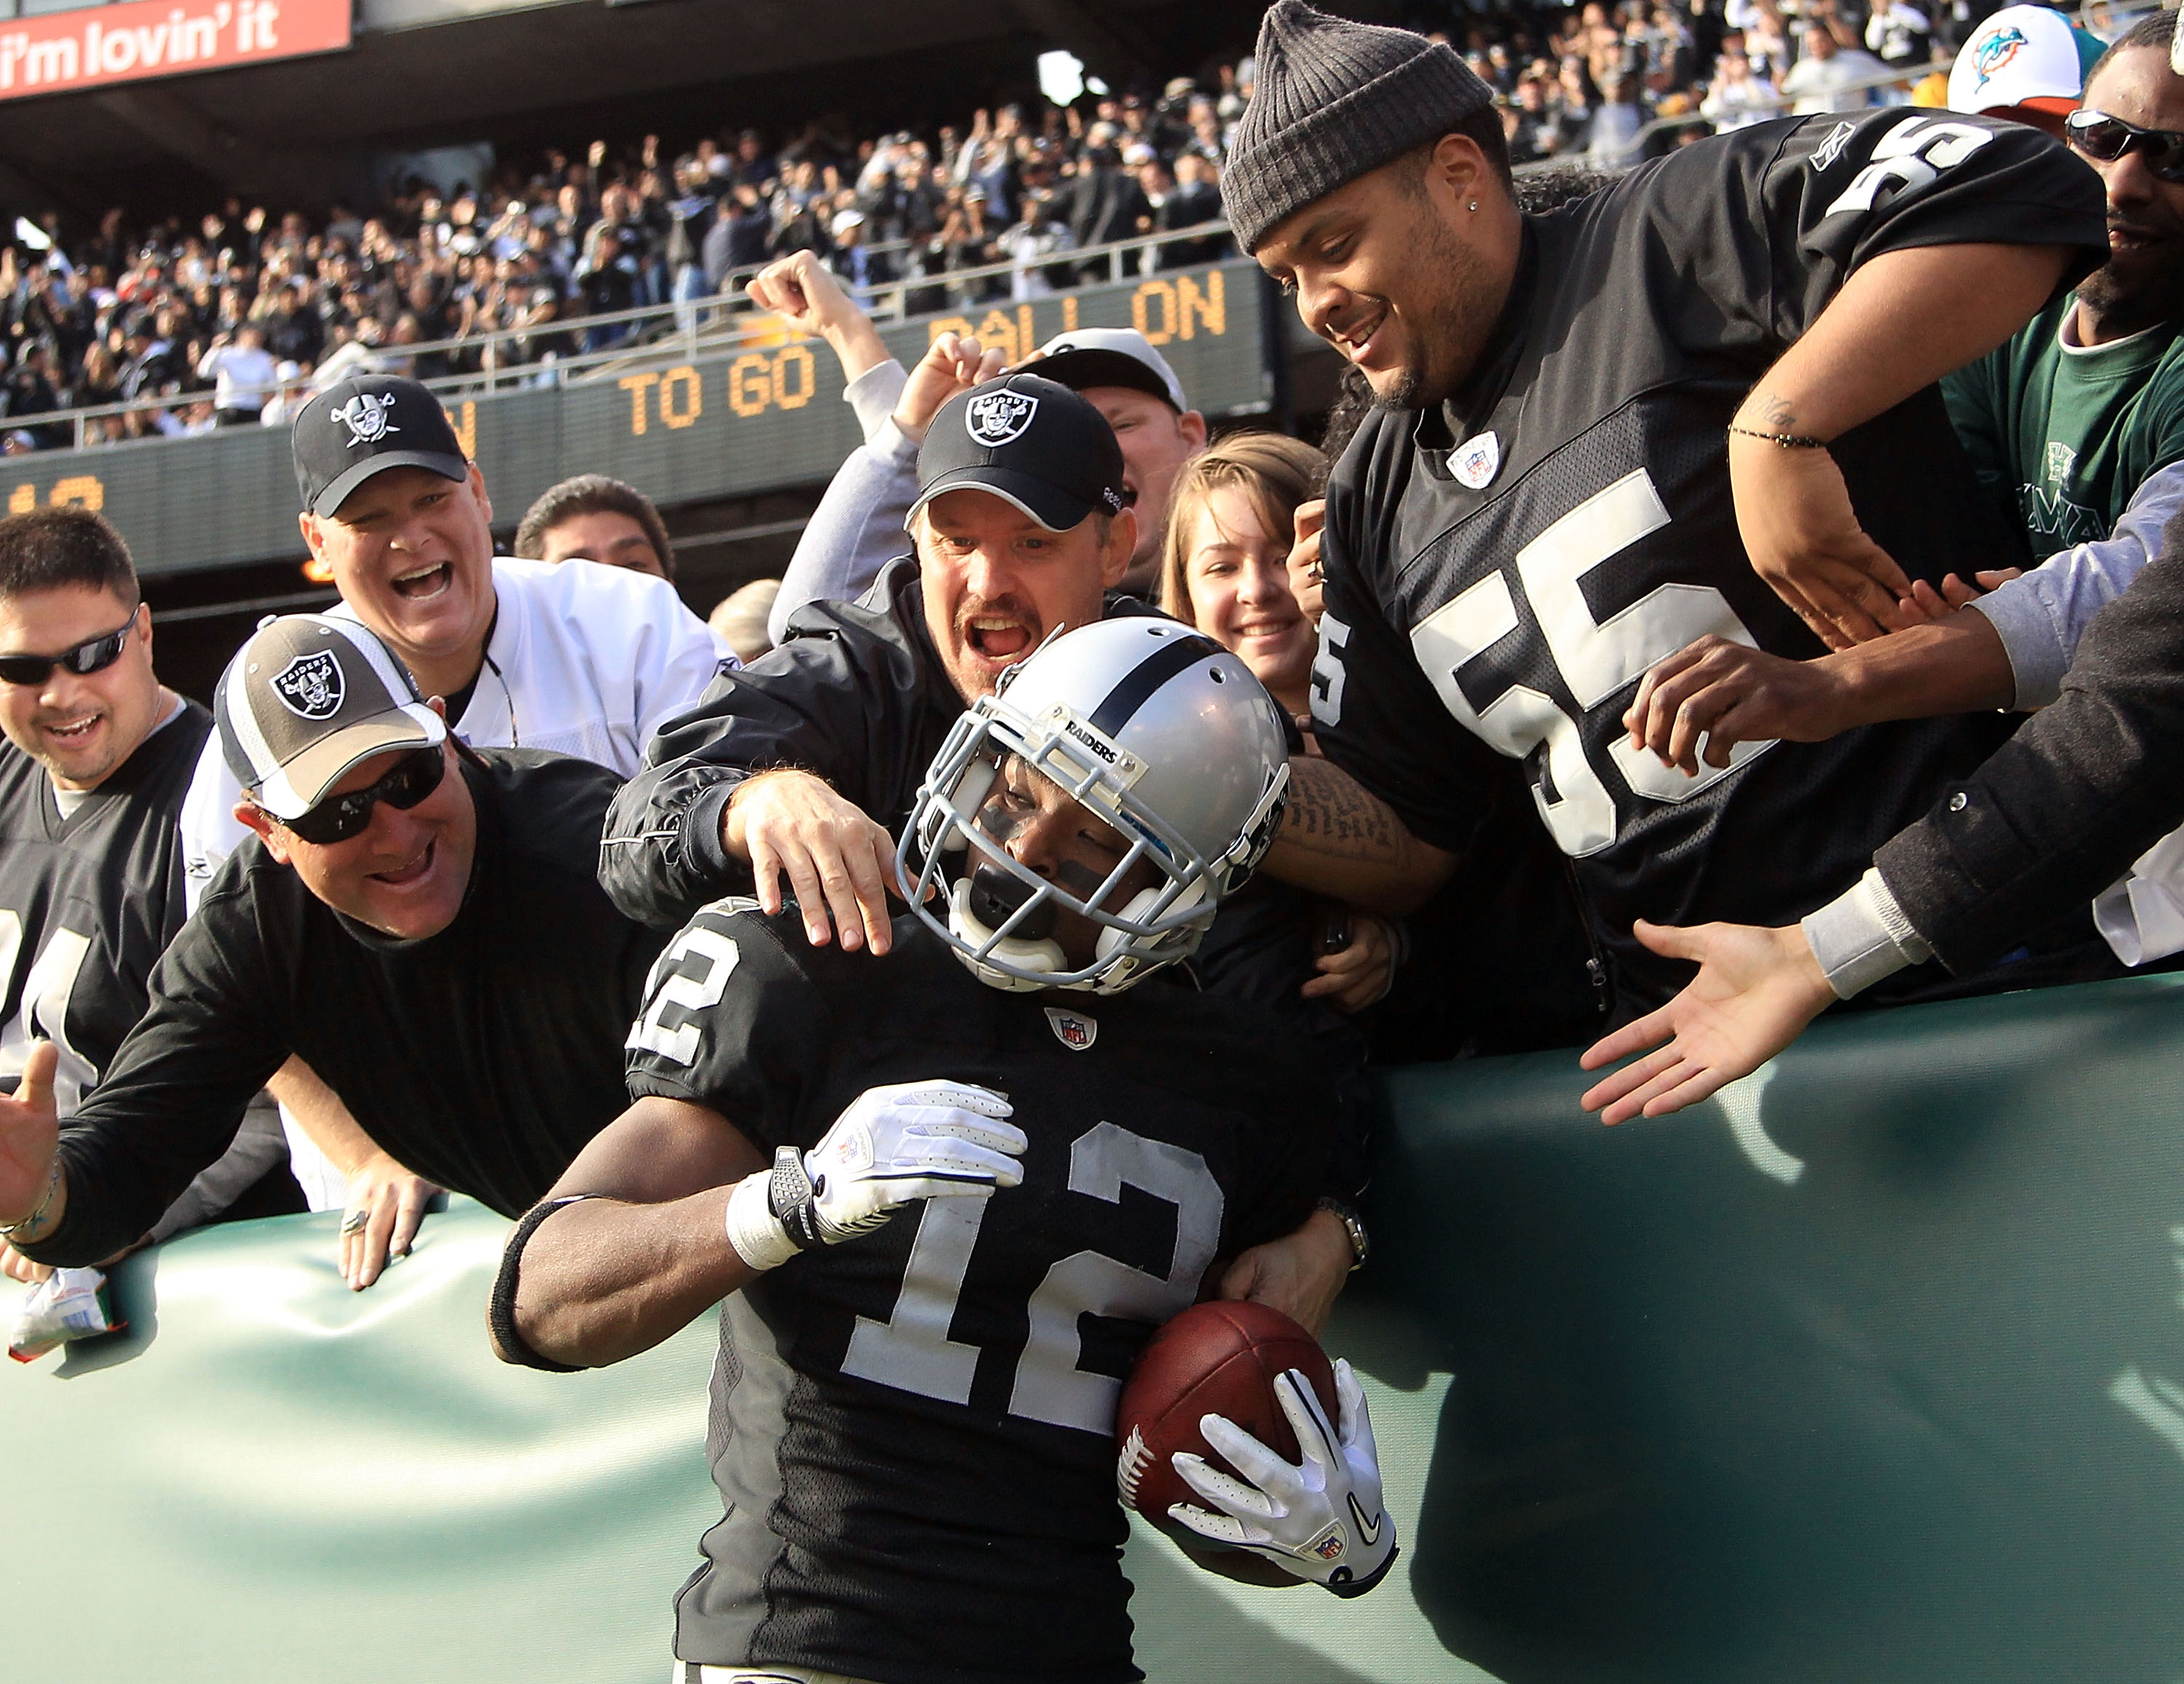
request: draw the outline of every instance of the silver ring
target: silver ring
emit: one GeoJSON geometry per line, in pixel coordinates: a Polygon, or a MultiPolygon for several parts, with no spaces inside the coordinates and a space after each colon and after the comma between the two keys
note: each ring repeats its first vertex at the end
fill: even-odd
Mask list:
{"type": "Polygon", "coordinates": [[[343,1236],[360,1232],[368,1226],[371,1214],[368,1209],[359,1209],[348,1214],[343,1222],[339,1231],[343,1236]]]}

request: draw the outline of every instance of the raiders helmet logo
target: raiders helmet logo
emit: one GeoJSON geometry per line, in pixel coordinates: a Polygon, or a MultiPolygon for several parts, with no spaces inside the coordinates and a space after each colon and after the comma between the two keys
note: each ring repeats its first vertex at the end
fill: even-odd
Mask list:
{"type": "Polygon", "coordinates": [[[393,399],[367,392],[354,395],[348,403],[332,411],[332,418],[344,425],[348,432],[348,447],[373,443],[401,430],[392,423],[393,399]]]}
{"type": "Polygon", "coordinates": [[[1039,400],[1035,397],[1005,389],[983,393],[971,399],[966,409],[966,429],[975,442],[988,448],[998,448],[1023,435],[1034,417],[1039,400]]]}
{"type": "Polygon", "coordinates": [[[340,709],[345,693],[345,677],[336,656],[330,651],[321,650],[297,657],[270,681],[275,693],[288,710],[306,721],[319,722],[332,717],[340,709]]]}
{"type": "Polygon", "coordinates": [[[1097,1022],[1082,1014],[1050,1006],[1044,1010],[1057,1039],[1071,1051],[1084,1051],[1090,1048],[1097,1037],[1097,1022]]]}

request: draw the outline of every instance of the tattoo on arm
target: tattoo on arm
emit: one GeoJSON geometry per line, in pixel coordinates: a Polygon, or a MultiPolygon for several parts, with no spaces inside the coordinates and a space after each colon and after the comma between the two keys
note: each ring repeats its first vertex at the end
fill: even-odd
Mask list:
{"type": "Polygon", "coordinates": [[[1786,399],[1772,393],[1762,393],[1756,395],[1761,407],[1761,414],[1766,427],[1779,432],[1791,432],[1796,430],[1797,421],[1794,408],[1786,399]]]}
{"type": "Polygon", "coordinates": [[[1322,761],[1298,761],[1279,834],[1280,839],[1310,853],[1345,859],[1391,858],[1401,852],[1402,832],[1396,816],[1384,804],[1322,761]]]}

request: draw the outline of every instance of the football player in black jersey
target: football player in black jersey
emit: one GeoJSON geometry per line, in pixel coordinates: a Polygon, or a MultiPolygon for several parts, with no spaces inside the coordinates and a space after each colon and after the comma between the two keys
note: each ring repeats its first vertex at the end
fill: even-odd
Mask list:
{"type": "MultiPolygon", "coordinates": [[[[616,795],[600,852],[600,880],[627,915],[670,933],[718,896],[749,894],[775,912],[792,890],[809,940],[883,954],[892,939],[888,897],[896,837],[913,806],[924,772],[965,708],[1051,633],[1151,611],[1131,597],[1101,594],[1121,579],[1135,544],[1123,455],[1112,428],[1090,401],[1057,382],[1022,373],[986,382],[951,399],[938,414],[920,449],[915,555],[894,560],[858,603],[811,602],[794,614],[787,641],[747,671],[722,675],[704,699],[654,738],[644,766],[616,795]]],[[[1286,920],[1273,895],[1232,901],[1199,954],[1197,970],[1209,991],[1290,1003],[1296,1024],[1339,1066],[1362,1073],[1362,1043],[1346,1019],[1295,992],[1315,972],[1309,931],[1286,920]]],[[[1295,1235],[1238,1261],[1259,1283],[1252,1296],[1316,1327],[1362,1253],[1354,1202],[1364,1180],[1362,1107],[1347,1105],[1346,1146],[1329,1165],[1329,1209],[1295,1235]]],[[[1362,801],[1346,779],[1315,761],[1299,761],[1305,779],[1335,778],[1362,801]]],[[[1279,838],[1265,874],[1284,874],[1279,838]]]]}
{"type": "MultiPolygon", "coordinates": [[[[153,666],[151,620],[123,538],[98,513],[67,506],[0,518],[0,728],[8,742],[0,756],[0,1082],[13,1089],[35,1040],[50,1040],[58,1054],[53,1096],[64,1118],[95,1087],[122,1039],[144,1012],[150,971],[187,916],[177,817],[198,752],[211,728],[208,713],[161,686],[153,666]]],[[[238,1214],[265,1215],[303,1207],[276,1121],[261,1112],[151,1229],[159,1239],[242,1204],[238,1214]]],[[[0,1271],[29,1280],[48,1273],[0,1241],[0,1271]]]]}
{"type": "MultiPolygon", "coordinates": [[[[1685,972],[1632,938],[1634,922],[1774,923],[1855,880],[1875,847],[1987,755],[2010,728],[1990,717],[1895,724],[1848,733],[1827,744],[1740,744],[1730,765],[1690,776],[1630,747],[1622,716],[1646,669],[1708,632],[1783,654],[1811,653],[1896,622],[1908,565],[1934,580],[1992,556],[1998,539],[1932,382],[1993,346],[2106,253],[2099,181],[2056,142],[2020,125],[1905,109],[1764,124],[1688,146],[1552,215],[1520,213],[1488,92],[1449,48],[1279,0],[1261,31],[1258,87],[1222,185],[1240,243],[1295,294],[1302,319],[1368,373],[1380,402],[1336,470],[1328,496],[1322,648],[1313,710],[1326,755],[1401,817],[1415,889],[1453,869],[1475,837],[1492,756],[1524,761],[1541,818],[1571,862],[1624,1016],[1658,1005],[1685,972]]],[[[2055,943],[2048,980],[2103,966],[2089,923],[2055,943]]],[[[1904,994],[1942,981],[1918,970],[1892,984],[1904,994]]]]}
{"type": "MultiPolygon", "coordinates": [[[[1175,622],[1139,616],[1092,625],[1056,639],[962,718],[932,766],[898,855],[914,897],[886,956],[855,957],[805,941],[795,915],[728,900],[701,910],[660,958],[630,1043],[631,1108],[592,1144],[512,1236],[493,1301],[494,1336],[504,1356],[549,1369],[613,1362],[657,1342],[724,1297],[710,1456],[726,1509],[677,1603],[677,1676],[690,1684],[823,1675],[894,1684],[1133,1679],[1113,1429],[1120,1381],[1156,1326],[1204,1293],[1226,1257],[1296,1226],[1312,1208],[1332,1092],[1276,1017],[1170,980],[1268,845],[1288,774],[1279,713],[1239,660],[1175,622]]],[[[1346,1595],[1371,1587],[1395,1552],[1362,1391],[1342,1366],[1340,1425],[1306,1414],[1309,1468],[1279,1464],[1256,1442],[1235,1446],[1263,1490],[1177,1459],[1208,1508],[1177,1504],[1171,1520],[1346,1595]]]]}

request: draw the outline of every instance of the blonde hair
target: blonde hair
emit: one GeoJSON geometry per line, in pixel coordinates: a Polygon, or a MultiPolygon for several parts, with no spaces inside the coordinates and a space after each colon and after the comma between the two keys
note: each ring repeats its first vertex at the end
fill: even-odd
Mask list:
{"type": "Polygon", "coordinates": [[[1318,449],[1297,439],[1268,432],[1247,432],[1224,438],[1187,464],[1173,488],[1160,566],[1160,605],[1168,615],[1191,626],[1197,624],[1187,575],[1190,530],[1196,516],[1217,491],[1231,487],[1240,488],[1250,500],[1265,531],[1272,536],[1293,531],[1296,506],[1323,493],[1328,460],[1318,449]]]}

